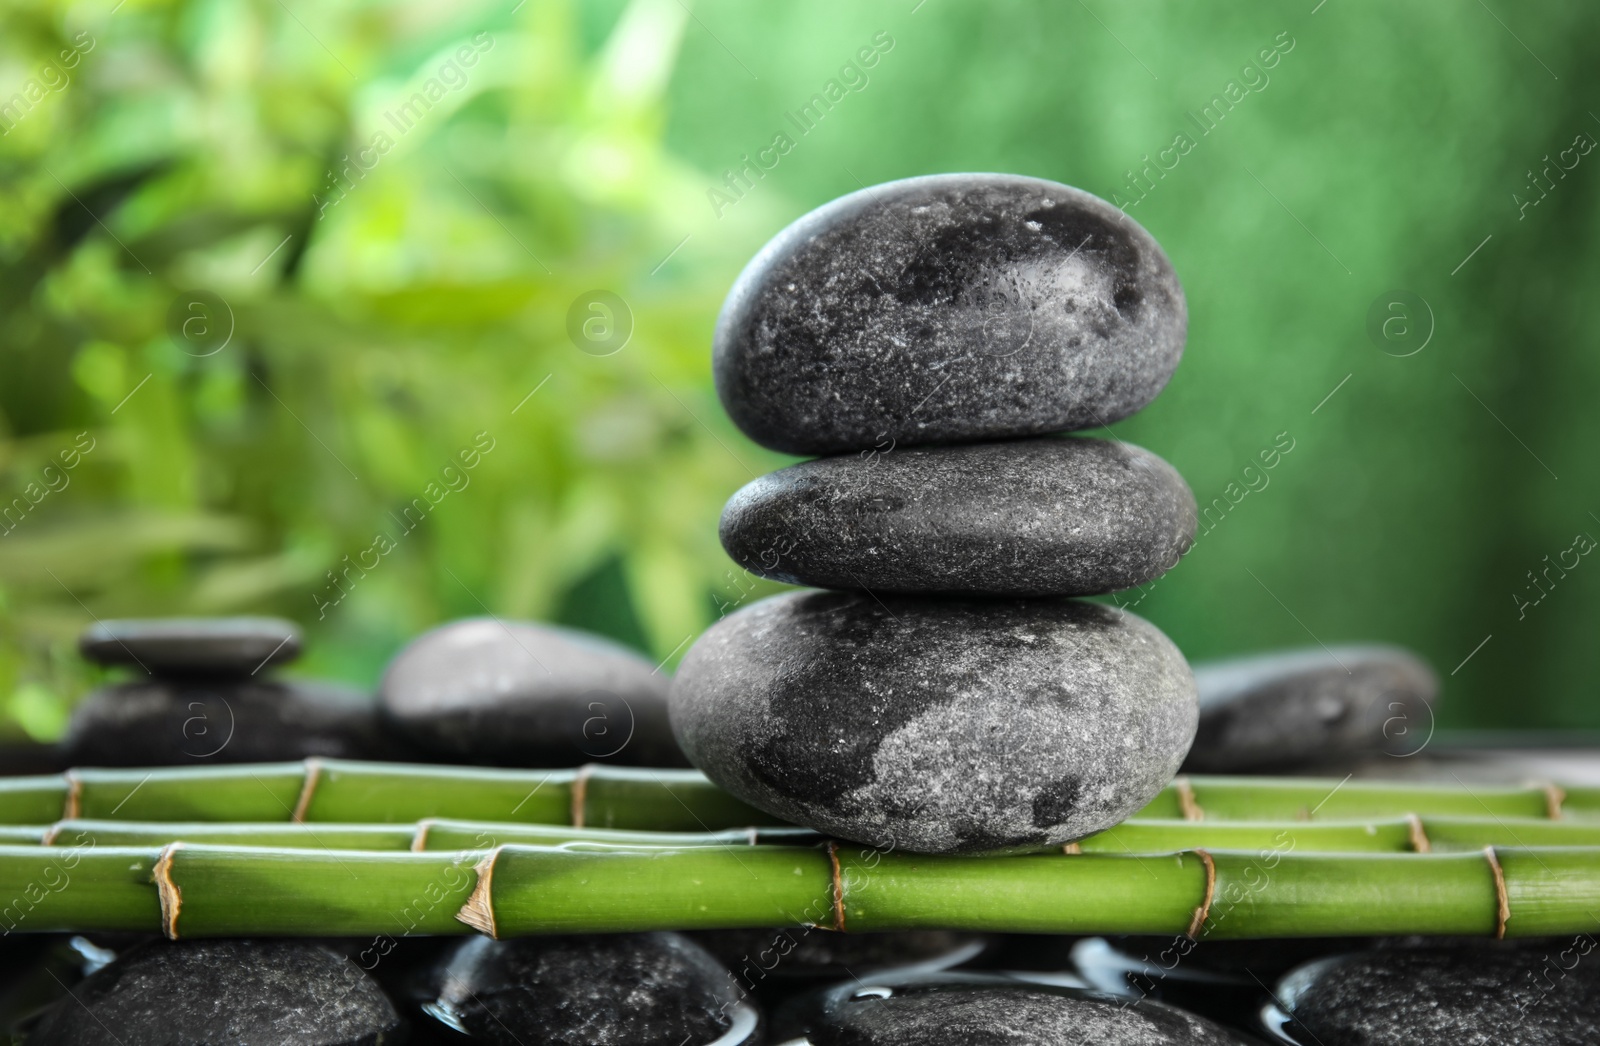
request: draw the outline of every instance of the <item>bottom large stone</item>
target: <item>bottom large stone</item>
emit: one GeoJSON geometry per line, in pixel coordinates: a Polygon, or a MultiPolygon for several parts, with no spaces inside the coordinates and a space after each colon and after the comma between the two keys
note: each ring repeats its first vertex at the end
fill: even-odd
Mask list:
{"type": "Polygon", "coordinates": [[[719,785],[758,808],[794,822],[868,845],[928,853],[1013,852],[1051,848],[1117,823],[1147,803],[1175,774],[1195,734],[1197,715],[1195,682],[1181,654],[1158,629],[1136,616],[1104,605],[1065,600],[962,600],[830,592],[797,592],[766,599],[718,622],[700,638],[681,664],[670,698],[673,729],[689,758],[719,785]]]}

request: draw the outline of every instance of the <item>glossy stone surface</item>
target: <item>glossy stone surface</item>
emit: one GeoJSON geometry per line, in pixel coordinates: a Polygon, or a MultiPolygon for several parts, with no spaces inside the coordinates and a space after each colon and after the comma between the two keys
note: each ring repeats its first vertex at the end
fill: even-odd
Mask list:
{"type": "Polygon", "coordinates": [[[301,630],[292,622],[277,618],[255,617],[223,617],[215,618],[164,618],[103,620],[83,632],[78,645],[84,658],[102,665],[130,665],[156,675],[251,676],[294,660],[301,653],[301,630]]]}
{"type": "Polygon", "coordinates": [[[103,1046],[111,1044],[242,1044],[250,1046],[385,1046],[404,1041],[404,1026],[392,1003],[366,972],[322,944],[290,939],[160,941],[135,949],[72,988],[73,998],[59,1000],[33,1026],[27,1041],[45,1046],[103,1046]]]}
{"type": "Polygon", "coordinates": [[[448,958],[440,976],[438,999],[426,1008],[434,1017],[478,1041],[506,1046],[703,1046],[742,1028],[741,1042],[758,1032],[758,1017],[728,972],[700,946],[679,933],[531,937],[500,941],[480,937],[464,941],[448,958]]]}
{"type": "Polygon", "coordinates": [[[1242,1046],[1249,1040],[1207,1020],[1160,1003],[1122,999],[1060,987],[1015,982],[975,975],[937,975],[904,983],[889,978],[851,981],[780,1015],[779,1034],[801,1036],[813,1046],[1059,1046],[1082,1043],[1100,1046],[1242,1046]]]}
{"type": "Polygon", "coordinates": [[[384,728],[373,697],[338,685],[308,681],[282,682],[231,679],[174,678],[145,680],[107,687],[93,693],[74,709],[61,751],[74,766],[142,766],[285,761],[314,756],[361,759],[405,759],[411,750],[384,728]]]}
{"type": "Polygon", "coordinates": [[[1179,474],[1160,458],[1132,445],[1095,439],[1043,438],[950,447],[904,449],[881,455],[844,455],[804,462],[758,478],[734,494],[723,511],[720,535],[729,556],[752,573],[792,584],[886,592],[1021,595],[1091,595],[1133,587],[1154,579],[1175,565],[1192,542],[1196,524],[1195,499],[1179,474]]]}
{"type": "Polygon", "coordinates": [[[1199,772],[1231,772],[1278,769],[1386,751],[1398,757],[1420,753],[1433,733],[1433,707],[1440,683],[1431,668],[1414,654],[1394,646],[1354,645],[1298,649],[1199,664],[1194,667],[1200,702],[1200,725],[1185,768],[1199,772]]]}
{"type": "Polygon", "coordinates": [[[820,928],[792,927],[782,928],[700,931],[687,935],[705,947],[734,974],[741,983],[752,989],[768,978],[786,981],[836,979],[910,967],[931,970],[947,968],[971,960],[984,950],[986,939],[980,935],[936,930],[841,934],[820,928]]]}
{"type": "Polygon", "coordinates": [[[1081,190],[1039,179],[1004,174],[949,174],[913,178],[864,189],[817,208],[782,231],[748,264],[731,289],[717,324],[713,349],[714,380],[726,411],[747,436],[766,446],[791,453],[822,454],[925,443],[991,440],[1092,427],[1116,422],[1142,408],[1163,389],[1180,359],[1188,321],[1183,294],[1169,262],[1153,238],[1117,208],[1081,190]]]}
{"type": "Polygon", "coordinates": [[[1594,941],[1586,934],[1528,947],[1460,943],[1447,947],[1392,948],[1322,960],[1296,970],[1281,982],[1277,995],[1293,1019],[1287,1030],[1300,1041],[1335,1046],[1587,1046],[1600,1042],[1600,977],[1595,973],[1594,941]]]}
{"type": "Polygon", "coordinates": [[[927,853],[977,853],[1050,848],[1114,824],[1144,805],[1172,777],[1189,745],[1197,718],[1193,680],[1180,653],[1156,628],[1134,615],[1101,605],[1064,600],[981,600],[799,591],[761,601],[717,622],[695,643],[682,662],[672,692],[673,727],[686,753],[711,779],[742,800],[780,818],[861,843],[927,853]]]}
{"type": "Polygon", "coordinates": [[[379,686],[385,715],[405,736],[440,755],[470,761],[534,767],[570,766],[598,760],[655,767],[685,765],[668,726],[665,696],[671,679],[643,657],[603,637],[543,624],[476,618],[448,623],[415,639],[392,659],[379,686]]]}

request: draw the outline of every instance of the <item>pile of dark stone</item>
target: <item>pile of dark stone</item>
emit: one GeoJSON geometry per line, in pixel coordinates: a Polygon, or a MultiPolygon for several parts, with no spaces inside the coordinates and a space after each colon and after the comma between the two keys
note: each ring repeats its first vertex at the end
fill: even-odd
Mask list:
{"type": "Polygon", "coordinates": [[[721,538],[730,556],[755,575],[826,590],[787,593],[744,608],[714,625],[685,656],[672,691],[673,726],[690,759],[722,787],[769,813],[857,842],[929,853],[986,853],[1055,847],[1126,819],[1173,778],[1196,732],[1196,684],[1182,655],[1158,629],[1128,611],[1077,599],[1145,584],[1171,568],[1194,539],[1196,501],[1178,473],[1154,454],[1125,443],[1057,434],[1113,424],[1146,406],[1165,386],[1182,354],[1188,314],[1176,275],[1154,238],[1105,201],[1057,183],[999,174],[915,177],[851,194],[803,217],[768,244],[737,279],[716,326],[713,373],[725,410],[749,437],[777,451],[826,455],[757,479],[734,495],[723,512],[721,538]]]}

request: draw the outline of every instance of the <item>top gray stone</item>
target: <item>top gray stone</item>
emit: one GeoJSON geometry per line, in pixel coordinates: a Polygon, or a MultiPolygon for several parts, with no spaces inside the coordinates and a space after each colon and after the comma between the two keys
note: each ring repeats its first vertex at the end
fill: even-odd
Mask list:
{"type": "Polygon", "coordinates": [[[721,401],[734,422],[754,441],[783,452],[821,454],[913,444],[1001,439],[1106,425],[1142,409],[1165,387],[1181,356],[1188,321],[1182,289],[1163,251],[1146,231],[1115,207],[1081,190],[1039,179],[1002,174],[949,174],[896,181],[844,196],[798,219],[767,244],[739,275],[723,307],[714,337],[713,372],[721,401]]]}
{"type": "Polygon", "coordinates": [[[1421,750],[1431,736],[1438,679],[1428,665],[1403,648],[1376,644],[1305,648],[1198,664],[1193,667],[1201,706],[1197,736],[1184,767],[1190,771],[1219,773],[1266,770],[1381,752],[1407,757],[1421,750]]]}
{"type": "Polygon", "coordinates": [[[549,625],[475,617],[446,624],[415,639],[392,659],[379,686],[385,717],[414,742],[454,758],[521,766],[571,766],[595,760],[650,766],[682,766],[685,762],[671,735],[665,702],[670,678],[637,653],[600,636],[549,625]]]}
{"type": "Polygon", "coordinates": [[[1589,1046],[1600,1041],[1600,982],[1585,959],[1595,944],[1586,934],[1545,945],[1523,948],[1491,943],[1457,944],[1451,947],[1392,948],[1317,961],[1292,973],[1281,983],[1278,994],[1293,1020],[1287,1029],[1299,1041],[1339,1046],[1589,1046]]]}
{"type": "Polygon", "coordinates": [[[156,675],[247,676],[294,660],[301,653],[301,630],[291,621],[268,617],[172,618],[103,620],[86,630],[79,639],[80,652],[86,659],[104,665],[133,665],[156,675]]]}

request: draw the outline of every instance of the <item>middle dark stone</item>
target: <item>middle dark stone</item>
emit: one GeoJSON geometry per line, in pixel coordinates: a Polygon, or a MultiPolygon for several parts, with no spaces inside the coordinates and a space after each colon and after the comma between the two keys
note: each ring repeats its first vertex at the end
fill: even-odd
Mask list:
{"type": "Polygon", "coordinates": [[[887,592],[1016,595],[1092,595],[1138,586],[1169,570],[1194,540],[1197,504],[1181,476],[1161,458],[1133,445],[1086,438],[1042,438],[941,448],[913,448],[882,454],[837,456],[802,463],[756,479],[735,494],[724,509],[719,535],[729,555],[752,573],[793,584],[887,592]]]}

